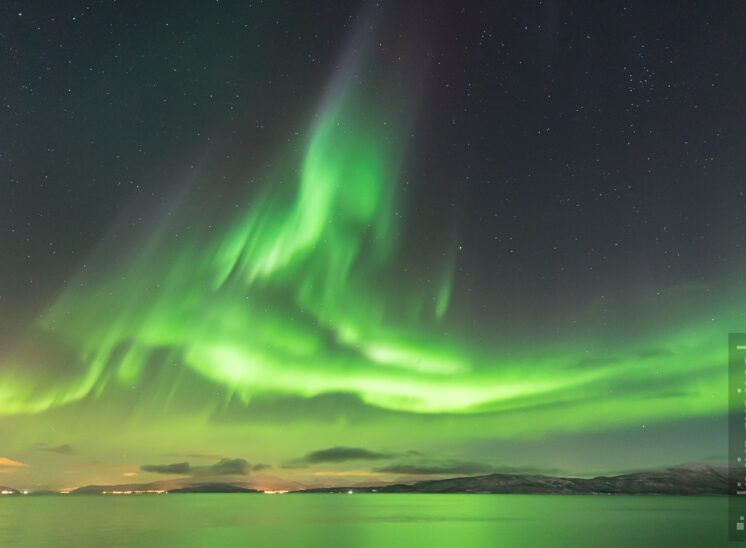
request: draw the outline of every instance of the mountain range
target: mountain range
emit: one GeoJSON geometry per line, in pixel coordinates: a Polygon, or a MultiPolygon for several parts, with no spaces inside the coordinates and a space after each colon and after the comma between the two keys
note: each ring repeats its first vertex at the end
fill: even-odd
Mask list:
{"type": "Polygon", "coordinates": [[[495,474],[437,480],[422,481],[411,484],[398,484],[370,487],[345,487],[308,489],[298,492],[309,493],[351,492],[360,493],[481,493],[504,494],[570,494],[585,495],[591,494],[664,495],[728,495],[728,468],[701,465],[676,467],[660,471],[635,473],[613,476],[602,476],[590,478],[558,477],[528,474],[495,474]]]}
{"type": "MultiPolygon", "coordinates": [[[[294,493],[456,493],[588,495],[592,494],[625,495],[718,495],[735,494],[735,485],[729,485],[728,468],[704,465],[688,465],[669,468],[661,471],[650,471],[611,476],[600,476],[591,478],[559,477],[535,474],[494,474],[404,483],[361,486],[307,488],[295,483],[288,491],[294,493]]],[[[71,495],[102,494],[110,492],[226,493],[260,493],[264,491],[246,483],[245,479],[237,478],[205,479],[198,481],[193,478],[180,478],[146,483],[136,483],[112,485],[89,485],[70,491],[71,495]]],[[[17,489],[1,486],[0,490],[10,491],[14,495],[20,493],[17,489]]]]}

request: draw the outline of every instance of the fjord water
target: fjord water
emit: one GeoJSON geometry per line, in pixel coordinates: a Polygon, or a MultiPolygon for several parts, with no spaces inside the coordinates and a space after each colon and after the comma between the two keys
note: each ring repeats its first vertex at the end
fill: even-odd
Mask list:
{"type": "Polygon", "coordinates": [[[241,494],[172,494],[166,495],[3,497],[0,501],[0,546],[44,547],[129,546],[187,547],[222,546],[384,547],[579,546],[608,547],[647,546],[670,547],[727,545],[727,497],[487,495],[427,494],[291,494],[287,495],[241,494]]]}

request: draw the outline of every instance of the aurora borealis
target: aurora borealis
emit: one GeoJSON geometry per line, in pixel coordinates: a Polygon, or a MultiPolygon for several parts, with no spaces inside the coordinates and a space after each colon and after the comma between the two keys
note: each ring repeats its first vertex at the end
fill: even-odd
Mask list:
{"type": "Polygon", "coordinates": [[[580,12],[574,7],[493,8],[432,3],[391,6],[323,3],[292,10],[282,4],[194,7],[187,13],[135,4],[128,6],[58,7],[55,14],[18,9],[2,27],[21,44],[9,70],[2,155],[6,201],[0,307],[0,483],[63,488],[98,482],[150,481],[202,471],[243,474],[262,487],[384,481],[508,470],[591,474],[724,459],[727,333],[745,330],[743,168],[737,158],[743,144],[732,113],[715,109],[739,90],[717,58],[728,45],[731,59],[744,53],[743,45],[709,42],[701,22],[730,37],[728,9],[699,6],[677,27],[657,27],[655,7],[580,12]],[[610,18],[621,19],[629,32],[617,44],[601,30],[610,18]],[[575,18],[577,31],[568,32],[562,22],[575,18]],[[35,27],[42,38],[19,38],[35,27]]]}

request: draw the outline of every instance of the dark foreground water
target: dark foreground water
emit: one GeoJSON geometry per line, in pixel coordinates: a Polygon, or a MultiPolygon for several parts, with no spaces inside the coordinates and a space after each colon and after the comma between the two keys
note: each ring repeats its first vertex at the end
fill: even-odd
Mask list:
{"type": "Polygon", "coordinates": [[[0,497],[0,546],[61,547],[149,546],[168,547],[224,546],[393,547],[568,546],[610,547],[651,546],[662,547],[723,546],[727,544],[727,498],[721,497],[544,496],[536,495],[464,495],[374,494],[332,495],[171,494],[163,495],[34,497],[30,496],[0,497]]]}

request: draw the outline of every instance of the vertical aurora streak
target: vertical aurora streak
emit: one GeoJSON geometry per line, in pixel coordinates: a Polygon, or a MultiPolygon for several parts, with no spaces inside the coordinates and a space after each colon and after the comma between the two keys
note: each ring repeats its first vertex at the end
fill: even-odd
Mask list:
{"type": "MultiPolygon", "coordinates": [[[[704,386],[685,399],[691,413],[722,412],[725,399],[717,392],[725,377],[717,365],[724,355],[716,333],[686,331],[654,344],[671,350],[647,359],[640,357],[649,341],[634,342],[628,359],[601,352],[598,361],[608,360],[609,365],[586,370],[573,366],[580,351],[542,346],[503,358],[499,348],[475,349],[457,340],[443,340],[428,329],[428,316],[442,319],[446,312],[454,279],[454,256],[444,268],[429,311],[423,296],[375,284],[394,258],[396,247],[394,210],[402,129],[387,121],[397,118],[349,80],[358,66],[346,69],[346,81],[326,103],[314,127],[292,193],[271,184],[232,222],[210,239],[201,234],[166,245],[156,236],[121,274],[106,273],[63,295],[40,322],[39,328],[77,358],[69,378],[51,388],[44,377],[16,380],[5,363],[1,410],[5,414],[39,411],[102,393],[108,383],[131,384],[140,380],[146,367],[164,367],[167,362],[182,362],[207,380],[226,387],[226,396],[248,402],[254,394],[265,392],[311,396],[327,393],[353,393],[369,404],[395,410],[428,413],[502,410],[565,400],[581,391],[589,395],[605,393],[614,382],[645,378],[653,369],[660,384],[689,385],[704,386]],[[166,358],[157,363],[156,350],[166,358]]],[[[651,400],[645,404],[648,414],[663,417],[680,412],[682,401],[651,400]]],[[[628,405],[635,393],[625,389],[619,407],[628,405]]],[[[606,424],[610,418],[601,412],[596,419],[606,424]]],[[[155,234],[169,231],[165,224],[155,234]]]]}
{"type": "MultiPolygon", "coordinates": [[[[454,281],[454,258],[444,267],[429,310],[420,294],[375,285],[396,254],[394,207],[401,140],[390,113],[348,81],[327,103],[312,131],[295,188],[288,197],[271,184],[216,236],[204,239],[202,234],[165,245],[155,237],[121,274],[105,274],[62,296],[40,323],[40,328],[77,357],[73,376],[52,388],[43,379],[5,379],[1,410],[6,414],[41,410],[102,393],[108,383],[138,383],[146,367],[163,367],[167,362],[182,362],[207,380],[226,387],[226,398],[237,397],[247,403],[254,394],[265,392],[311,396],[327,393],[353,393],[369,404],[395,410],[428,413],[503,410],[578,398],[580,391],[591,396],[606,393],[613,383],[645,378],[654,370],[657,383],[700,387],[684,400],[691,413],[722,412],[725,400],[718,392],[724,378],[719,364],[724,354],[716,332],[683,330],[666,340],[626,342],[628,358],[601,351],[597,360],[609,365],[586,369],[574,366],[582,351],[544,346],[503,357],[499,348],[474,349],[464,342],[439,338],[427,325],[445,315],[454,281]],[[643,359],[645,346],[669,350],[643,359]],[[154,357],[156,349],[166,356],[159,365],[154,357]]],[[[680,413],[681,399],[640,402],[648,415],[663,417],[680,413]]],[[[618,404],[621,408],[636,396],[626,388],[618,404]]],[[[610,418],[602,412],[595,419],[606,424],[610,418]]]]}

